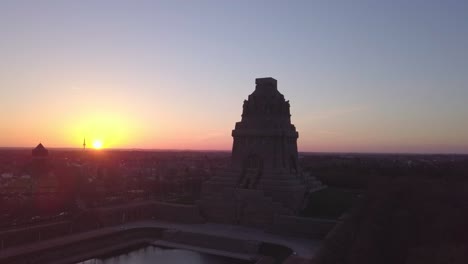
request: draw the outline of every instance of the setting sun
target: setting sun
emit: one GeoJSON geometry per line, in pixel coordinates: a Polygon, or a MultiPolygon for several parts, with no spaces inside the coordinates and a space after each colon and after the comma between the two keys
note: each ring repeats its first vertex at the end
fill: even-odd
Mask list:
{"type": "Polygon", "coordinates": [[[103,144],[101,140],[95,140],[93,143],[93,148],[97,149],[101,149],[103,145],[103,144]]]}

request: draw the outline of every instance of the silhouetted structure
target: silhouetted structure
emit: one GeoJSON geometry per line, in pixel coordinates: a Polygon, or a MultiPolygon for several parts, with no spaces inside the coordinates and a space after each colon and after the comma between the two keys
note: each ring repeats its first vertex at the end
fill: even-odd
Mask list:
{"type": "Polygon", "coordinates": [[[233,144],[231,165],[229,169],[217,174],[204,184],[202,198],[199,203],[203,216],[211,221],[259,226],[270,225],[277,214],[294,215],[300,208],[307,190],[311,187],[315,189],[322,187],[318,181],[306,179],[298,166],[297,140],[298,136],[295,126],[291,124],[289,103],[277,89],[277,81],[272,78],[258,78],[256,82],[256,89],[244,102],[241,122],[237,122],[232,134],[234,140],[233,144]]]}
{"type": "Polygon", "coordinates": [[[39,143],[33,150],[32,148],[32,170],[31,172],[33,177],[40,177],[44,175],[48,172],[49,167],[48,162],[48,156],[49,152],[48,151],[42,144],[43,143],[39,143]]]}
{"type": "Polygon", "coordinates": [[[244,188],[255,188],[263,171],[287,171],[296,175],[298,174],[298,158],[297,143],[298,133],[294,125],[291,124],[290,115],[290,109],[289,101],[285,101],[284,97],[277,89],[277,81],[272,78],[255,79],[257,85],[255,91],[244,102],[241,122],[237,122],[235,128],[231,133],[234,139],[232,153],[232,158],[233,166],[243,170],[241,182],[244,188]]]}
{"type": "Polygon", "coordinates": [[[48,150],[41,144],[43,143],[39,143],[32,151],[32,156],[35,158],[46,158],[48,155],[48,150]]]}

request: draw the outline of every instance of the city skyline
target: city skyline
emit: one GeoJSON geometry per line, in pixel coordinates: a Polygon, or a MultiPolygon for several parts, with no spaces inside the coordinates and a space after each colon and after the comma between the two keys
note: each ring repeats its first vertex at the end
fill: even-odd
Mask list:
{"type": "Polygon", "coordinates": [[[303,152],[444,153],[468,153],[468,108],[466,104],[468,81],[468,34],[467,3],[462,1],[427,1],[357,2],[301,1],[290,3],[255,1],[224,2],[202,1],[195,3],[164,1],[141,1],[136,4],[129,1],[63,2],[3,1],[0,5],[0,121],[3,135],[0,139],[0,147],[35,147],[40,141],[47,147],[80,148],[85,137],[89,149],[99,140],[105,148],[142,149],[182,149],[231,150],[233,124],[241,119],[242,103],[255,87],[255,78],[272,77],[278,80],[278,89],[291,103],[292,120],[299,132],[298,147],[303,152]]]}

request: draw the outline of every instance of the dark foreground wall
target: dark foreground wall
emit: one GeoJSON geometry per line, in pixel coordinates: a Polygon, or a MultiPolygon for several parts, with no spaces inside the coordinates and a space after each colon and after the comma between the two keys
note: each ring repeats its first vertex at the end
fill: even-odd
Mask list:
{"type": "MultiPolygon", "coordinates": [[[[273,263],[281,263],[284,258],[290,254],[290,249],[280,246],[268,245],[259,241],[237,241],[233,239],[182,232],[166,231],[164,236],[161,229],[156,228],[131,230],[121,230],[118,225],[130,222],[153,219],[192,224],[204,222],[197,206],[152,202],[145,202],[113,207],[88,210],[69,220],[0,232],[0,263],[52,263],[50,259],[63,259],[67,257],[86,256],[92,257],[101,252],[128,247],[138,243],[147,243],[159,239],[175,242],[203,246],[209,248],[241,253],[252,253],[258,250],[258,254],[275,258],[273,263]],[[39,243],[42,247],[36,247],[39,243]]],[[[336,223],[335,221],[295,217],[291,216],[277,216],[274,223],[269,231],[275,233],[313,238],[323,238],[336,223]]],[[[261,258],[262,263],[271,263],[271,258],[261,258]]],[[[73,259],[70,263],[75,263],[80,260],[73,259]]]]}
{"type": "Polygon", "coordinates": [[[198,206],[194,205],[185,205],[165,203],[154,203],[154,215],[155,219],[161,220],[165,220],[173,222],[186,223],[204,223],[205,221],[200,214],[198,206]]]}
{"type": "Polygon", "coordinates": [[[8,250],[0,251],[0,263],[19,264],[39,264],[43,263],[54,264],[58,264],[75,263],[92,258],[111,255],[112,256],[128,249],[148,245],[155,241],[169,241],[187,245],[196,245],[203,248],[235,253],[246,253],[258,256],[258,262],[264,264],[280,264],[291,254],[292,250],[284,246],[256,241],[238,239],[234,239],[227,237],[221,237],[174,230],[169,230],[162,228],[137,228],[127,229],[106,228],[102,229],[36,243],[28,246],[18,247],[8,250]]]}
{"type": "Polygon", "coordinates": [[[339,221],[323,219],[309,218],[299,217],[293,216],[279,215],[275,217],[272,227],[268,230],[272,233],[304,237],[309,238],[320,239],[325,237],[339,221]]]}
{"type": "Polygon", "coordinates": [[[194,205],[185,205],[157,202],[143,202],[139,203],[131,204],[121,206],[96,209],[93,210],[93,214],[95,215],[100,226],[108,226],[122,224],[133,221],[154,219],[182,223],[203,223],[204,221],[200,215],[198,207],[194,205]]]}
{"type": "Polygon", "coordinates": [[[190,232],[175,230],[167,230],[163,232],[163,240],[177,243],[190,245],[198,247],[208,248],[222,251],[249,254],[257,254],[262,243],[259,241],[253,241],[237,239],[227,237],[212,235],[190,232]]]}
{"type": "Polygon", "coordinates": [[[45,224],[26,226],[9,230],[0,231],[0,250],[7,248],[14,247],[69,235],[127,223],[142,220],[158,220],[189,224],[194,223],[204,223],[204,219],[200,216],[198,207],[194,205],[184,205],[154,202],[142,202],[140,203],[128,204],[120,206],[87,210],[78,214],[66,221],[54,222],[45,224]]]}
{"type": "Polygon", "coordinates": [[[54,238],[69,235],[72,227],[71,221],[60,221],[51,223],[13,229],[0,232],[0,251],[6,248],[18,246],[30,243],[33,243],[54,238]]]}
{"type": "Polygon", "coordinates": [[[158,228],[142,228],[129,231],[123,230],[115,232],[89,232],[61,238],[54,239],[33,244],[29,246],[18,247],[8,251],[0,252],[0,263],[22,264],[47,263],[51,264],[70,263],[74,263],[88,259],[97,256],[103,255],[109,252],[113,252],[137,245],[142,245],[151,242],[153,239],[161,236],[162,229],[158,228]]]}

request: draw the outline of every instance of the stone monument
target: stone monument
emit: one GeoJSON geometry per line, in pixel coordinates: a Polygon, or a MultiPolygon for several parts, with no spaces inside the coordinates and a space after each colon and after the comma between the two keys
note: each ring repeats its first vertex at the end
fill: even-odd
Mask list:
{"type": "Polygon", "coordinates": [[[304,176],[299,166],[297,145],[298,133],[295,127],[291,122],[290,104],[277,89],[277,80],[270,78],[257,78],[255,91],[244,101],[241,121],[236,123],[235,128],[232,132],[233,140],[232,157],[230,166],[225,170],[217,173],[209,180],[203,184],[202,196],[198,203],[201,213],[208,221],[253,226],[267,226],[272,224],[275,215],[295,215],[301,207],[307,191],[320,188],[320,181],[304,176]]]}

